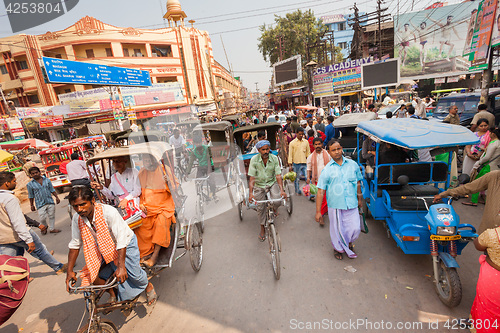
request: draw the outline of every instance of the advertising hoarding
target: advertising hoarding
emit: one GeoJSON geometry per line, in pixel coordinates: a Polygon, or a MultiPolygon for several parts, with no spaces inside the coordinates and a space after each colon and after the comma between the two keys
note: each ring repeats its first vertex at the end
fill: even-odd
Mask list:
{"type": "Polygon", "coordinates": [[[361,65],[369,63],[373,61],[372,57],[365,58],[339,63],[333,65],[322,67],[315,69],[313,77],[313,90],[315,94],[315,97],[321,97],[353,91],[361,90],[361,65]]]}
{"type": "Polygon", "coordinates": [[[400,76],[399,74],[400,62],[398,57],[394,59],[389,59],[383,62],[376,63],[370,64],[365,64],[361,66],[361,85],[363,90],[375,88],[380,87],[395,86],[399,85],[399,80],[400,76]]]}
{"type": "Polygon", "coordinates": [[[492,31],[491,41],[490,43],[491,47],[499,46],[500,44],[500,1],[497,1],[497,5],[496,12],[494,19],[492,31]]]}
{"type": "Polygon", "coordinates": [[[275,85],[283,85],[300,81],[302,80],[302,68],[301,55],[297,55],[295,56],[276,63],[273,66],[275,85]]]}
{"type": "Polygon", "coordinates": [[[474,34],[471,43],[471,52],[468,59],[471,61],[471,66],[470,70],[486,69],[488,67],[488,63],[492,30],[497,6],[497,0],[484,0],[480,2],[477,13],[474,28],[474,34]]]}
{"type": "Polygon", "coordinates": [[[131,87],[120,87],[121,92],[124,105],[126,107],[145,105],[174,102],[179,101],[184,101],[184,97],[181,84],[177,82],[170,82],[168,83],[160,83],[154,84],[150,87],[143,88],[131,87]]]}
{"type": "Polygon", "coordinates": [[[478,6],[477,2],[463,2],[458,4],[440,7],[427,10],[406,13],[394,16],[394,56],[401,58],[401,77],[406,77],[417,79],[441,75],[447,76],[467,72],[470,66],[470,62],[467,58],[463,57],[464,47],[469,36],[467,29],[474,11],[478,6]]]}
{"type": "Polygon", "coordinates": [[[6,122],[10,132],[12,136],[15,140],[18,139],[24,139],[25,133],[22,125],[19,119],[17,118],[5,118],[6,122]]]}
{"type": "Polygon", "coordinates": [[[40,118],[39,120],[39,124],[40,128],[47,128],[54,127],[63,126],[63,116],[54,116],[56,117],[44,118],[40,118]]]}
{"type": "MultiPolygon", "coordinates": [[[[78,91],[57,95],[61,104],[69,105],[71,113],[86,111],[92,112],[113,111],[113,106],[110,98],[110,94],[105,88],[98,88],[94,89],[90,89],[82,91],[78,91]]],[[[113,94],[116,99],[118,96],[118,87],[111,87],[113,94]]],[[[121,109],[121,103],[119,103],[120,107],[121,109]]]]}

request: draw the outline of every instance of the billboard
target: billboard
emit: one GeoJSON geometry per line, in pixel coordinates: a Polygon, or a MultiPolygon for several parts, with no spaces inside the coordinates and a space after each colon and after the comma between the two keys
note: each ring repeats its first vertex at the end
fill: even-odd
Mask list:
{"type": "Polygon", "coordinates": [[[499,46],[500,44],[500,1],[497,1],[497,7],[493,25],[491,40],[491,47],[499,46]]]}
{"type": "Polygon", "coordinates": [[[275,85],[283,85],[300,81],[302,80],[302,71],[301,54],[296,56],[292,57],[276,63],[273,66],[275,85]]]}
{"type": "Polygon", "coordinates": [[[64,124],[63,120],[63,116],[53,116],[55,117],[45,118],[40,118],[39,120],[39,124],[40,128],[46,128],[63,126],[64,124]]]}
{"type": "Polygon", "coordinates": [[[184,101],[184,97],[181,84],[177,82],[171,82],[167,83],[158,83],[146,88],[128,87],[120,87],[121,92],[124,105],[126,107],[154,104],[162,103],[166,103],[178,101],[184,101]]]}
{"type": "Polygon", "coordinates": [[[372,64],[366,64],[361,66],[361,85],[363,90],[375,88],[379,87],[396,86],[399,84],[399,70],[400,66],[399,57],[394,59],[389,59],[383,62],[376,63],[372,64]]]}
{"type": "Polygon", "coordinates": [[[417,79],[442,75],[447,76],[467,72],[470,66],[470,61],[462,56],[468,33],[468,26],[474,11],[478,6],[477,2],[463,2],[458,4],[445,6],[422,11],[406,13],[394,16],[394,54],[401,59],[401,77],[409,77],[417,79]]]}
{"type": "Polygon", "coordinates": [[[361,65],[369,63],[373,61],[373,57],[364,58],[340,63],[315,69],[313,77],[313,90],[315,94],[315,97],[321,97],[353,91],[361,90],[361,65]]]}
{"type": "MultiPolygon", "coordinates": [[[[112,103],[109,92],[103,88],[99,88],[95,89],[90,89],[82,91],[77,91],[58,95],[60,103],[64,105],[69,105],[71,112],[90,111],[110,111],[117,106],[117,102],[112,103]]],[[[110,87],[113,91],[113,96],[118,97],[118,91],[117,87],[110,87]]]]}
{"type": "Polygon", "coordinates": [[[495,20],[495,15],[497,7],[497,0],[484,0],[480,2],[477,13],[474,28],[474,34],[471,43],[471,52],[468,59],[471,61],[471,70],[478,69],[486,69],[488,66],[489,53],[490,47],[489,47],[491,39],[493,24],[495,20]]]}

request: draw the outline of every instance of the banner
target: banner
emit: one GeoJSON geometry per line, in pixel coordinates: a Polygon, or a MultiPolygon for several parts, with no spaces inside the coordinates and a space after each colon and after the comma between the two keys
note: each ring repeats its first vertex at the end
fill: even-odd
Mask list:
{"type": "Polygon", "coordinates": [[[444,77],[442,78],[436,78],[434,82],[436,84],[444,84],[446,82],[446,78],[444,77]]]}
{"type": "Polygon", "coordinates": [[[463,2],[458,4],[445,6],[428,10],[406,13],[394,16],[394,56],[401,58],[400,76],[415,79],[419,79],[429,77],[429,75],[438,74],[445,76],[455,75],[469,71],[470,61],[462,56],[467,36],[467,29],[473,12],[477,7],[477,2],[463,2]]]}
{"type": "Polygon", "coordinates": [[[39,124],[40,128],[47,128],[54,127],[63,126],[63,116],[54,116],[56,117],[46,118],[40,118],[39,120],[39,124]]]}
{"type": "Polygon", "coordinates": [[[313,75],[313,90],[316,97],[320,97],[352,91],[356,91],[361,90],[361,65],[372,62],[374,58],[368,57],[367,58],[359,59],[336,64],[315,69],[313,75]]]}
{"type": "Polygon", "coordinates": [[[137,116],[135,112],[133,111],[127,111],[127,118],[130,120],[136,120],[137,118],[137,116]]]}
{"type": "Polygon", "coordinates": [[[497,1],[497,7],[493,25],[491,41],[490,43],[491,47],[499,46],[500,44],[500,1],[497,1]]]}
{"type": "Polygon", "coordinates": [[[470,70],[475,70],[486,69],[488,65],[491,38],[493,25],[495,20],[495,16],[497,5],[497,0],[484,0],[479,4],[474,27],[474,33],[471,44],[471,52],[468,59],[471,61],[471,65],[470,70]]]}
{"type": "MultiPolygon", "coordinates": [[[[113,107],[109,92],[103,88],[98,88],[96,89],[92,89],[81,91],[77,91],[58,95],[60,103],[64,105],[68,105],[73,113],[77,112],[88,111],[100,112],[105,111],[112,111],[113,107]]],[[[118,99],[118,91],[117,87],[112,87],[112,92],[115,99],[118,99]]]]}
{"type": "Polygon", "coordinates": [[[150,87],[143,88],[133,87],[120,87],[123,101],[125,107],[163,103],[182,101],[185,99],[182,91],[182,86],[177,82],[170,82],[168,83],[160,83],[154,84],[150,87]]]}

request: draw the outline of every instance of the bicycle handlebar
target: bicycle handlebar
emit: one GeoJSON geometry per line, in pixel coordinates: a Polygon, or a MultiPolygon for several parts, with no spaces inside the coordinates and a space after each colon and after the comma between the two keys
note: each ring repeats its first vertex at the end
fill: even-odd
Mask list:
{"type": "Polygon", "coordinates": [[[68,283],[68,287],[70,291],[71,292],[75,293],[79,291],[96,291],[113,288],[114,287],[118,284],[117,281],[116,277],[112,277],[114,278],[109,283],[102,285],[94,285],[75,287],[76,283],[76,280],[70,280],[68,283]]]}
{"type": "Polygon", "coordinates": [[[258,201],[254,199],[253,202],[257,204],[262,203],[268,203],[281,202],[281,201],[286,199],[282,197],[278,199],[274,199],[264,200],[258,201]]]}

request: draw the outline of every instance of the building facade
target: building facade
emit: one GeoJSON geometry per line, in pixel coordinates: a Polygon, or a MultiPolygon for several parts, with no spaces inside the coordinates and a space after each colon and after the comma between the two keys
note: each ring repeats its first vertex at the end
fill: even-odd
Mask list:
{"type": "MultiPolygon", "coordinates": [[[[238,104],[232,100],[238,100],[241,91],[240,82],[233,77],[230,72],[214,59],[211,42],[208,32],[196,29],[192,20],[190,26],[184,24],[185,15],[178,0],[168,0],[166,18],[169,23],[169,27],[158,29],[139,29],[128,27],[116,27],[87,16],[66,29],[38,35],[21,34],[0,39],[0,84],[7,103],[11,108],[2,103],[0,110],[1,114],[10,114],[12,107],[35,107],[59,105],[61,95],[102,87],[96,85],[64,84],[52,84],[44,81],[44,75],[39,61],[43,56],[105,65],[132,68],[150,71],[152,85],[178,83],[183,95],[174,99],[163,99],[123,106],[126,110],[134,111],[137,119],[150,118],[158,114],[173,116],[178,115],[176,119],[191,117],[195,108],[186,106],[213,104],[212,112],[220,114],[236,112],[238,104]],[[168,112],[153,112],[159,110],[168,110],[168,112]]],[[[83,110],[75,115],[65,115],[65,124],[74,120],[83,119],[89,120],[89,114],[93,117],[109,115],[111,110],[83,110]]]]}
{"type": "MultiPolygon", "coordinates": [[[[354,30],[352,29],[352,25],[354,22],[354,14],[334,14],[336,15],[323,16],[320,18],[324,24],[328,26],[329,31],[333,32],[333,37],[335,46],[341,48],[344,60],[348,59],[350,54],[354,34],[354,30]]],[[[360,13],[361,16],[365,13],[360,13]]]]}

